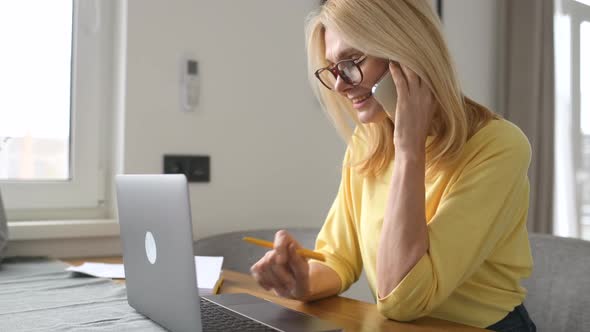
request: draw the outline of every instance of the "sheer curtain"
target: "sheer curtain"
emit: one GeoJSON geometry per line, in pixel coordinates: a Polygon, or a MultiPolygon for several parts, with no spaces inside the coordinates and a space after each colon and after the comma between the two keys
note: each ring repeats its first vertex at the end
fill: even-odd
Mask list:
{"type": "Polygon", "coordinates": [[[554,234],[569,237],[579,237],[578,217],[577,213],[576,192],[575,167],[574,163],[575,149],[573,130],[574,129],[572,111],[572,68],[571,64],[572,50],[571,17],[563,12],[563,1],[556,0],[555,24],[556,58],[556,106],[555,129],[555,173],[554,234]]]}
{"type": "Polygon", "coordinates": [[[531,144],[533,154],[529,174],[531,184],[530,203],[528,226],[531,231],[541,233],[553,233],[553,227],[554,123],[555,119],[554,90],[554,53],[553,30],[554,0],[505,0],[500,3],[501,32],[500,37],[500,62],[499,112],[507,119],[519,126],[527,136],[531,144]]]}
{"type": "Polygon", "coordinates": [[[555,0],[556,86],[555,149],[555,171],[554,233],[561,236],[580,237],[590,240],[590,0],[555,0]]]}

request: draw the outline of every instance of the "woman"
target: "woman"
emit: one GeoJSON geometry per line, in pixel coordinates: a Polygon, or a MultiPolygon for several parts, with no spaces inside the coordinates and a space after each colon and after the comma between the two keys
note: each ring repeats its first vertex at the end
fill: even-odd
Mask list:
{"type": "Polygon", "coordinates": [[[519,129],[463,95],[436,15],[425,0],[327,0],[308,23],[308,58],[314,87],[319,99],[348,143],[339,192],[317,239],[316,250],[326,255],[326,262],[308,261],[295,254],[298,242],[283,230],[275,235],[275,248],[253,265],[251,272],[260,285],[282,296],[303,301],[310,301],[342,293],[356,281],[364,268],[379,311],[388,318],[401,321],[410,321],[425,315],[478,327],[488,327],[495,330],[530,331],[535,328],[522,304],[527,292],[519,283],[531,273],[532,261],[526,226],[529,186],[527,175],[531,152],[528,141],[519,129]],[[398,97],[396,110],[389,116],[371,94],[372,88],[389,71],[393,77],[398,97]],[[354,132],[347,124],[356,122],[354,132]]]}

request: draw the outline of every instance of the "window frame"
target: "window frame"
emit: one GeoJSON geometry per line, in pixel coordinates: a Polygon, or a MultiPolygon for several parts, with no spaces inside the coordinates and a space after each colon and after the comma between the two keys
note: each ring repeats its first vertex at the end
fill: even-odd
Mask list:
{"type": "Polygon", "coordinates": [[[114,76],[109,68],[113,66],[113,31],[111,22],[116,15],[110,15],[116,8],[107,1],[72,1],[73,5],[72,56],[70,122],[70,179],[65,181],[24,181],[4,180],[0,182],[3,200],[10,220],[30,220],[39,215],[41,211],[52,210],[54,215],[56,210],[62,211],[58,216],[63,218],[82,217],[86,215],[104,215],[106,204],[106,192],[108,186],[106,165],[110,151],[102,144],[109,135],[108,126],[104,125],[111,113],[114,104],[112,88],[114,76]]]}

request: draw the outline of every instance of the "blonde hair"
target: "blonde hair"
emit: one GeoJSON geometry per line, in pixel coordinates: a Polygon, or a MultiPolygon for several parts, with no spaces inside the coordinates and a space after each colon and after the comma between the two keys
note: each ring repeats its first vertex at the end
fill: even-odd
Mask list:
{"type": "MultiPolygon", "coordinates": [[[[318,99],[343,138],[349,143],[353,135],[367,143],[367,154],[358,160],[359,173],[371,176],[376,176],[385,170],[394,156],[393,136],[394,124],[390,119],[379,123],[363,124],[358,121],[356,112],[346,98],[323,87],[314,75],[315,70],[328,65],[325,55],[324,33],[326,28],[332,29],[338,32],[350,46],[368,55],[396,61],[414,70],[430,87],[440,107],[433,120],[434,138],[427,147],[427,167],[429,171],[451,165],[455,161],[469,137],[491,119],[498,118],[492,112],[463,95],[451,57],[443,37],[440,20],[426,0],[327,0],[320,9],[309,17],[306,28],[309,75],[310,81],[318,99]]],[[[350,150],[351,154],[355,156],[356,151],[350,150]]]]}

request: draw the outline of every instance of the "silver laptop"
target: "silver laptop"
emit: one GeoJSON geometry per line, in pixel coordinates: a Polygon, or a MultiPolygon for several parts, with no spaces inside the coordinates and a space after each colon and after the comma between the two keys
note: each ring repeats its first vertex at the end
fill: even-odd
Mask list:
{"type": "Polygon", "coordinates": [[[187,182],[184,175],[119,175],[116,179],[118,211],[121,233],[128,303],[139,312],[170,331],[340,331],[341,329],[333,324],[305,314],[285,308],[263,299],[246,294],[225,294],[200,297],[198,293],[194,260],[190,203],[187,182]]]}

